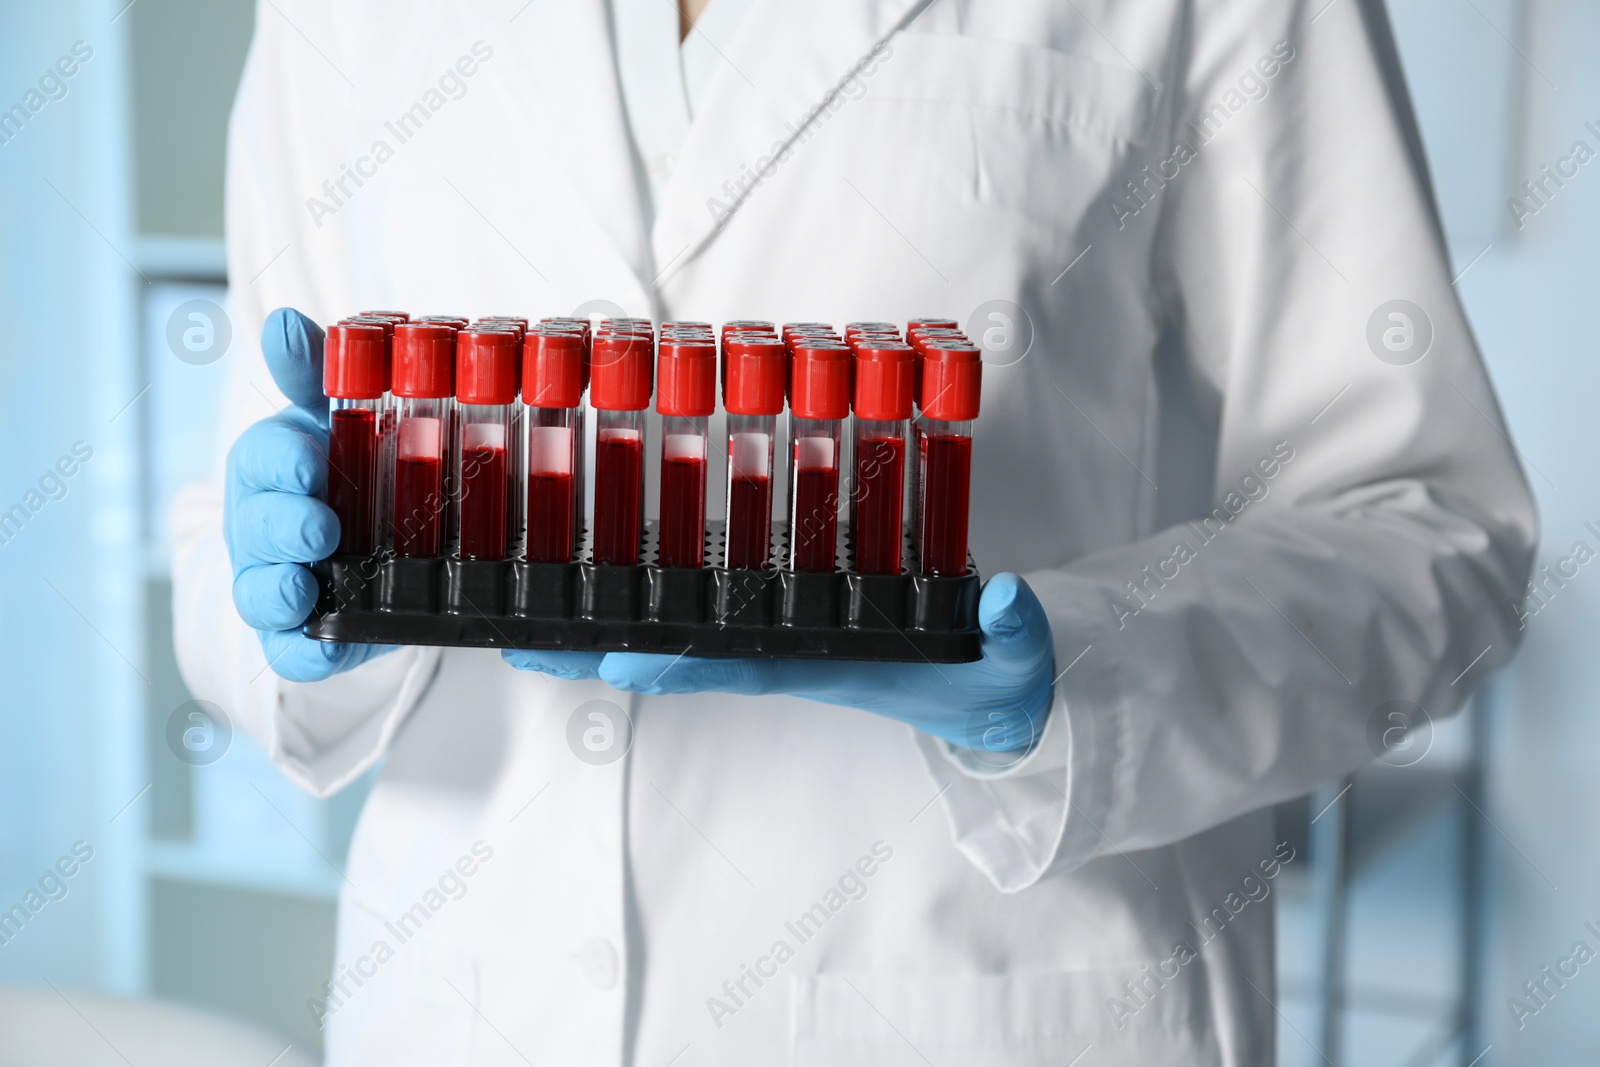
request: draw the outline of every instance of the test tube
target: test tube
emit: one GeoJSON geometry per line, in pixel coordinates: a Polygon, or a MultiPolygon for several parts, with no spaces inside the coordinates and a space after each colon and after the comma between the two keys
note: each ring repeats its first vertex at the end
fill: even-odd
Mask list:
{"type": "Polygon", "coordinates": [[[970,499],[972,428],[979,411],[982,365],[980,348],[957,340],[930,343],[924,350],[923,403],[920,434],[922,486],[916,516],[920,572],[925,575],[960,576],[966,573],[970,499]]]}
{"type": "Polygon", "coordinates": [[[914,360],[911,347],[902,343],[879,341],[854,347],[854,476],[851,492],[851,524],[856,572],[867,574],[897,574],[901,573],[905,499],[905,461],[907,424],[912,412],[912,391],[914,360]]]}
{"type": "Polygon", "coordinates": [[[698,568],[704,566],[708,420],[716,404],[717,348],[708,336],[703,339],[663,339],[658,349],[656,410],[662,415],[662,450],[660,474],[660,515],[657,560],[661,566],[698,568]]]}
{"type": "Polygon", "coordinates": [[[570,562],[581,524],[582,487],[580,478],[582,373],[584,354],[582,335],[576,331],[535,329],[525,336],[522,370],[522,399],[526,408],[527,501],[524,556],[531,562],[561,563],[570,562]]]}
{"type": "MultiPolygon", "coordinates": [[[[906,340],[912,347],[914,356],[913,395],[914,410],[920,414],[923,405],[924,385],[923,381],[924,355],[927,345],[936,340],[954,340],[966,342],[965,336],[959,329],[928,325],[953,320],[915,320],[908,326],[906,340]]],[[[921,521],[925,470],[926,444],[920,417],[914,417],[911,425],[910,470],[907,475],[911,486],[910,514],[913,543],[920,557],[922,549],[921,539],[923,528],[921,521]]]]}
{"type": "Polygon", "coordinates": [[[392,346],[392,390],[397,406],[393,504],[390,526],[394,553],[401,557],[438,557],[445,549],[444,525],[447,510],[446,461],[455,367],[455,330],[443,324],[403,323],[396,326],[392,346]]]}
{"type": "Polygon", "coordinates": [[[727,414],[726,568],[765,570],[770,565],[771,545],[773,451],[777,417],[784,409],[787,354],[784,344],[775,337],[746,334],[731,336],[723,348],[728,362],[725,402],[727,414]]]}
{"type": "Polygon", "coordinates": [[[840,342],[802,339],[793,346],[790,361],[790,454],[788,514],[789,528],[789,570],[832,573],[836,566],[842,432],[843,421],[850,412],[852,363],[849,349],[840,342]]]}
{"type": "Polygon", "coordinates": [[[380,431],[388,386],[388,345],[384,330],[377,324],[341,324],[328,327],[325,338],[323,388],[329,398],[330,414],[329,465],[326,500],[340,522],[339,554],[370,555],[378,545],[380,431]]]}
{"type": "Polygon", "coordinates": [[[456,536],[455,554],[462,560],[503,560],[509,557],[519,516],[520,482],[514,442],[514,402],[517,395],[518,334],[511,330],[474,327],[457,334],[456,389],[457,411],[454,447],[453,526],[456,536]]]}
{"type": "Polygon", "coordinates": [[[598,412],[594,467],[595,489],[593,545],[594,563],[635,566],[639,561],[643,504],[643,459],[646,416],[653,383],[652,341],[644,335],[614,332],[595,337],[591,358],[591,403],[598,412]]]}

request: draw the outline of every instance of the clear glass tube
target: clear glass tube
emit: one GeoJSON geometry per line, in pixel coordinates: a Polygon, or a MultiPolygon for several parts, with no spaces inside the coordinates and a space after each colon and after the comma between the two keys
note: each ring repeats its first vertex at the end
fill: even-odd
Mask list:
{"type": "Polygon", "coordinates": [[[660,515],[657,559],[660,566],[697,568],[704,566],[707,466],[708,419],[704,417],[664,416],[662,420],[662,449],[660,483],[660,515]]]}
{"type": "Polygon", "coordinates": [[[594,471],[595,485],[593,555],[596,563],[632,566],[639,562],[643,503],[643,458],[646,414],[644,410],[602,410],[598,411],[594,471]]]}
{"type": "Polygon", "coordinates": [[[851,489],[851,530],[855,570],[865,574],[900,574],[902,566],[907,420],[874,420],[857,418],[855,422],[854,447],[854,476],[851,489]]]}
{"type": "Polygon", "coordinates": [[[379,505],[381,479],[381,429],[385,399],[350,399],[332,398],[330,404],[329,470],[327,480],[326,501],[340,521],[339,554],[370,555],[379,545],[379,505]]]}
{"type": "Polygon", "coordinates": [[[581,526],[581,503],[583,498],[580,473],[582,447],[581,410],[577,408],[534,408],[527,409],[527,495],[525,557],[532,562],[562,563],[571,561],[581,526]]]}
{"type": "Polygon", "coordinates": [[[927,449],[923,417],[919,414],[910,421],[910,443],[908,451],[908,479],[910,487],[907,521],[911,531],[914,550],[922,559],[922,545],[926,455],[927,449]]]}
{"type": "Polygon", "coordinates": [[[730,413],[727,418],[726,568],[766,570],[770,564],[771,547],[773,450],[776,427],[776,415],[742,415],[730,413]]]}
{"type": "Polygon", "coordinates": [[[518,450],[513,447],[514,404],[457,405],[453,507],[456,536],[455,554],[463,560],[501,560],[510,557],[518,521],[520,493],[518,450]]]}
{"type": "Polygon", "coordinates": [[[391,486],[390,545],[398,557],[433,557],[442,555],[446,546],[445,527],[448,499],[445,486],[449,411],[454,402],[448,398],[405,398],[397,398],[392,475],[386,478],[391,486]]]}
{"type": "Polygon", "coordinates": [[[836,568],[842,432],[842,420],[821,420],[796,417],[790,414],[789,525],[789,568],[796,571],[831,572],[836,568]]]}
{"type": "Polygon", "coordinates": [[[921,573],[926,575],[959,576],[966,574],[971,475],[972,421],[948,421],[924,419],[918,439],[922,454],[920,465],[922,484],[917,517],[917,540],[921,573]]]}

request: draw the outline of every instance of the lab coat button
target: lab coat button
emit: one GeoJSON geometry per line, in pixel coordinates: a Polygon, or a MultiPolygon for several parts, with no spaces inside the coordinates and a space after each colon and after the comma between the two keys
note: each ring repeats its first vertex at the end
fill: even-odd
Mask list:
{"type": "Polygon", "coordinates": [[[598,990],[608,991],[617,986],[619,963],[617,951],[609,941],[595,936],[584,943],[581,954],[581,961],[589,983],[598,990]]]}

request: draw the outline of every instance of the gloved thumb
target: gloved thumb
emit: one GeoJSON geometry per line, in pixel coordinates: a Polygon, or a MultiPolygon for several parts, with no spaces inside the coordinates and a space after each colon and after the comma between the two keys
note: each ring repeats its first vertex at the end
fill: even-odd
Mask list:
{"type": "Polygon", "coordinates": [[[978,611],[985,659],[1010,665],[1031,666],[1048,657],[1052,651],[1051,629],[1042,605],[1031,589],[1019,575],[1002,573],[992,577],[982,590],[978,611]]]}
{"type": "Polygon", "coordinates": [[[293,404],[308,414],[318,426],[326,428],[328,421],[328,405],[323,389],[323,332],[311,319],[291,308],[279,308],[269,315],[263,327],[262,350],[265,361],[277,387],[293,404]]]}

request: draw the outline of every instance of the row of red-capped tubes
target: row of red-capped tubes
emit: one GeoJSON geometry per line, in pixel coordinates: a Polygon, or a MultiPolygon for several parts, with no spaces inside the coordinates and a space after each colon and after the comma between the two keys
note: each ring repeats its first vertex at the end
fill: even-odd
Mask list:
{"type": "Polygon", "coordinates": [[[340,553],[366,554],[381,549],[403,558],[505,559],[531,551],[570,560],[577,535],[582,495],[581,398],[587,362],[588,323],[553,319],[530,326],[525,318],[495,317],[473,321],[445,315],[411,320],[401,312],[366,312],[329,327],[325,348],[324,389],[330,399],[329,502],[341,522],[340,553]],[[529,448],[529,441],[549,446],[545,426],[557,426],[565,436],[565,496],[532,493],[557,450],[529,448]]]}
{"type": "Polygon", "coordinates": [[[342,522],[341,552],[365,553],[381,546],[399,555],[568,562],[581,532],[585,474],[582,394],[587,386],[597,415],[593,557],[597,563],[639,563],[644,506],[645,414],[658,376],[657,408],[663,419],[662,502],[657,561],[666,566],[704,566],[707,431],[718,379],[728,417],[725,566],[754,569],[771,567],[772,490],[777,416],[789,407],[788,515],[791,532],[785,564],[795,570],[830,571],[835,567],[845,420],[855,414],[849,499],[856,569],[864,573],[899,574],[905,523],[910,522],[924,574],[962,574],[965,569],[971,433],[981,379],[979,353],[948,320],[913,320],[903,339],[893,323],[851,323],[842,338],[827,324],[733,322],[716,333],[709,323],[664,323],[659,354],[649,320],[606,320],[592,340],[584,320],[460,319],[439,316],[410,321],[396,311],[356,315],[330,329],[325,381],[332,411],[329,499],[342,522]]]}

